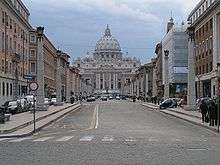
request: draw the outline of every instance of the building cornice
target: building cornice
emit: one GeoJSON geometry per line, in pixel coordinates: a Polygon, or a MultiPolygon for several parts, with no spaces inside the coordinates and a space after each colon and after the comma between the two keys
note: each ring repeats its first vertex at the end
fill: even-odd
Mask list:
{"type": "MultiPolygon", "coordinates": [[[[203,12],[201,16],[198,16],[200,17],[196,19],[191,25],[191,26],[195,27],[196,26],[202,21],[210,14],[220,5],[220,1],[219,0],[214,2],[213,3],[210,7],[209,5],[209,8],[205,11],[203,12]]],[[[189,23],[191,20],[191,18],[194,13],[192,13],[188,18],[189,23]]]]}
{"type": "Polygon", "coordinates": [[[11,1],[5,0],[2,1],[2,2],[14,15],[15,16],[16,16],[19,21],[23,23],[24,26],[25,24],[26,28],[29,28],[27,29],[32,30],[32,27],[29,22],[25,19],[23,17],[20,13],[20,12],[17,11],[17,9],[15,9],[11,1]]]}

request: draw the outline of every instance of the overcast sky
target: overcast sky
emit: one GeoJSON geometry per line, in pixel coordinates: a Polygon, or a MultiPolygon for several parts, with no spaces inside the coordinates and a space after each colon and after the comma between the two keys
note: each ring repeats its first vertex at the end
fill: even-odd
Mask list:
{"type": "Polygon", "coordinates": [[[71,61],[78,57],[86,56],[87,52],[93,53],[97,41],[103,33],[107,24],[109,24],[113,35],[119,41],[124,53],[128,52],[128,56],[134,56],[140,59],[142,63],[146,63],[153,57],[156,43],[160,42],[164,35],[165,34],[166,24],[172,13],[175,23],[181,24],[181,22],[186,20],[188,15],[190,12],[200,0],[123,0],[22,0],[27,6],[31,14],[30,20],[33,27],[40,26],[44,26],[46,34],[56,47],[61,49],[66,52],[72,57],[71,61]]]}

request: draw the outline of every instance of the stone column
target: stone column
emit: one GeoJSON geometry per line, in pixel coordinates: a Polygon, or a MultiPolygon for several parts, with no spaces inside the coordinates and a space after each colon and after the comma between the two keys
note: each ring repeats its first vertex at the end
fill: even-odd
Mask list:
{"type": "Polygon", "coordinates": [[[100,88],[101,82],[101,74],[98,74],[98,90],[102,89],[100,88]]]}
{"type": "Polygon", "coordinates": [[[116,74],[114,74],[113,77],[113,89],[116,90],[116,74]]]}
{"type": "Polygon", "coordinates": [[[147,91],[148,84],[147,79],[147,72],[146,74],[147,71],[145,66],[144,65],[143,74],[143,95],[144,101],[146,101],[147,91]]]}
{"type": "Polygon", "coordinates": [[[165,56],[164,57],[165,65],[165,69],[164,67],[165,71],[165,79],[164,84],[165,82],[164,87],[164,99],[168,99],[169,97],[169,52],[170,51],[166,50],[164,52],[165,56]]]}
{"type": "Polygon", "coordinates": [[[148,96],[149,88],[149,74],[147,73],[145,77],[147,78],[145,78],[146,80],[145,87],[146,85],[145,90],[145,96],[147,97],[148,96]]]}
{"type": "Polygon", "coordinates": [[[109,90],[111,90],[111,73],[109,73],[109,90]]]}
{"type": "Polygon", "coordinates": [[[62,86],[61,77],[62,71],[61,62],[60,55],[61,57],[61,53],[59,50],[57,53],[57,65],[56,80],[56,99],[58,100],[55,100],[59,103],[62,102],[62,92],[61,94],[62,86]]]}
{"type": "Polygon", "coordinates": [[[103,73],[103,90],[105,90],[105,73],[103,73]]]}
{"type": "Polygon", "coordinates": [[[95,77],[96,86],[96,90],[98,90],[98,74],[96,74],[95,77]]]}
{"type": "Polygon", "coordinates": [[[70,71],[69,64],[68,62],[67,66],[66,70],[67,68],[66,76],[67,74],[66,79],[66,101],[69,102],[70,102],[71,94],[71,89],[72,91],[70,81],[71,81],[70,78],[70,71]]]}
{"type": "Polygon", "coordinates": [[[195,51],[195,37],[194,39],[195,34],[195,32],[194,34],[195,29],[191,27],[190,27],[187,29],[189,37],[188,46],[188,83],[187,100],[187,104],[186,109],[189,110],[195,110],[196,101],[195,86],[195,65],[194,61],[195,51]]]}
{"type": "Polygon", "coordinates": [[[44,89],[44,62],[43,45],[43,39],[44,27],[37,27],[37,82],[39,87],[37,91],[36,105],[36,109],[40,111],[45,110],[46,110],[46,107],[44,105],[44,100],[45,96],[44,89]]]}
{"type": "MultiPolygon", "coordinates": [[[[214,15],[213,20],[213,70],[216,71],[216,77],[218,77],[218,70],[217,66],[220,62],[220,16],[218,15],[214,15]]],[[[218,81],[216,80],[212,80],[215,81],[215,88],[216,86],[215,93],[215,97],[218,93],[219,88],[218,90],[218,88],[219,84],[218,86],[218,81]]]]}
{"type": "Polygon", "coordinates": [[[140,95],[140,89],[139,91],[140,87],[139,84],[140,86],[139,80],[139,76],[136,81],[137,85],[137,97],[141,96],[140,95]]]}
{"type": "Polygon", "coordinates": [[[115,77],[115,89],[118,90],[118,74],[116,74],[115,77]]]}

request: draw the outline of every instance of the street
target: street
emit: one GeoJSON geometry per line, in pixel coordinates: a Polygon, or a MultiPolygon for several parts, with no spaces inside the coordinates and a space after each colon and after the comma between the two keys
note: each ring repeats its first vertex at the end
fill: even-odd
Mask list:
{"type": "Polygon", "coordinates": [[[140,165],[144,164],[153,165],[153,164],[174,165],[178,164],[187,165],[197,164],[204,165],[210,164],[211,165],[219,164],[220,160],[220,139],[218,134],[210,130],[197,126],[185,121],[161,113],[161,112],[146,108],[138,103],[133,103],[129,101],[117,101],[114,100],[105,102],[98,101],[91,103],[83,103],[81,109],[75,112],[70,113],[65,117],[45,128],[38,133],[31,137],[12,139],[0,139],[0,145],[1,149],[0,156],[0,165],[8,165],[12,164],[21,165],[27,165],[31,164],[36,165],[59,165],[63,164],[67,165],[71,164],[78,165],[87,164],[92,165],[121,164],[132,165],[136,164],[140,165]]]}

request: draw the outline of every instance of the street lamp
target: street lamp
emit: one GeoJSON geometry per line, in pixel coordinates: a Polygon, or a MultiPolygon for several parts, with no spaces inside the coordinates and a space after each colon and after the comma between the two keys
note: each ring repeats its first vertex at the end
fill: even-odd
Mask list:
{"type": "Polygon", "coordinates": [[[165,58],[164,56],[165,62],[165,78],[164,93],[164,98],[167,99],[169,98],[170,91],[169,90],[169,66],[168,62],[169,56],[169,50],[164,50],[165,58]]]}
{"type": "Polygon", "coordinates": [[[219,81],[220,75],[220,63],[217,63],[217,86],[218,84],[217,90],[218,88],[217,93],[217,100],[218,104],[217,119],[217,132],[219,132],[220,122],[219,124],[220,120],[220,97],[219,99],[220,93],[220,89],[219,91],[220,87],[219,81]]]}

